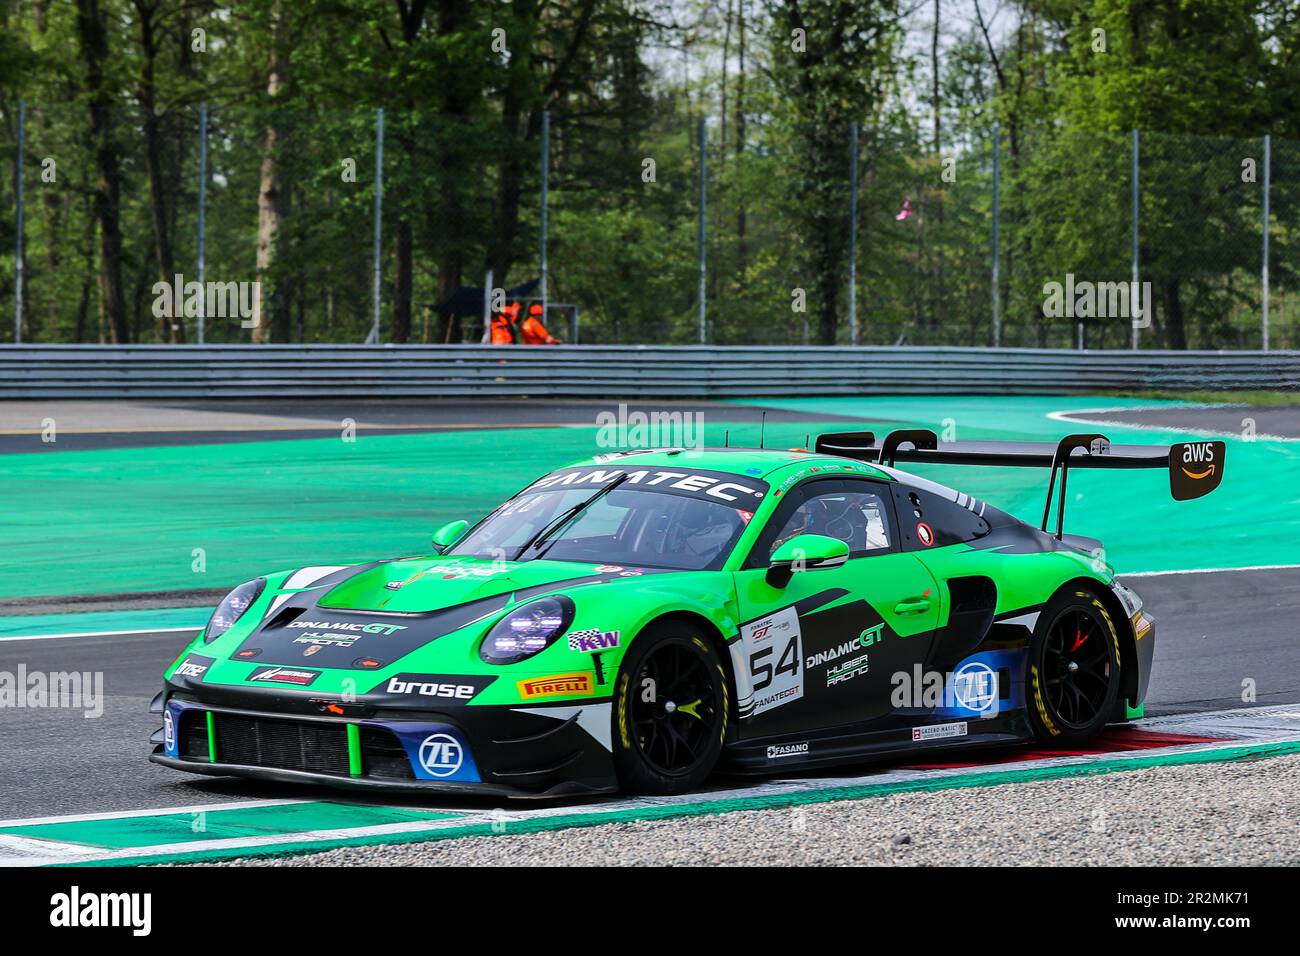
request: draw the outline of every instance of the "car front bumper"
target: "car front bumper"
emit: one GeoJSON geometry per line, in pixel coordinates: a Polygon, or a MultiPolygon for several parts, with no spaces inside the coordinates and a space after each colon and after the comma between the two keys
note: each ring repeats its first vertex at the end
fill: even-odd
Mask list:
{"type": "Polygon", "coordinates": [[[311,714],[215,704],[175,694],[163,704],[164,728],[149,760],[164,766],[197,774],[231,776],[376,791],[414,791],[540,799],[612,792],[618,788],[611,758],[598,728],[609,727],[609,702],[589,702],[561,708],[460,707],[441,712],[388,712],[359,708],[358,715],[311,714]]]}

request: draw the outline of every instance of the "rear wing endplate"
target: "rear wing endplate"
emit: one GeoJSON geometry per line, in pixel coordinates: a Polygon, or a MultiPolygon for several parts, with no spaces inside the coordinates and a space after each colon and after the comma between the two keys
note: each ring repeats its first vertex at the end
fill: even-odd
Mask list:
{"type": "Polygon", "coordinates": [[[1226,444],[1222,441],[1199,441],[1160,445],[1115,445],[1102,434],[1071,434],[1056,443],[1042,442],[962,441],[940,442],[935,432],[927,429],[892,430],[879,444],[871,431],[830,433],[818,436],[814,451],[890,466],[898,462],[1019,467],[1050,467],[1051,471],[1041,528],[1047,531],[1054,491],[1057,495],[1056,537],[1061,538],[1069,469],[1168,469],[1171,497],[1180,501],[1202,497],[1216,489],[1223,479],[1226,444]],[[1057,489],[1058,470],[1060,474],[1059,493],[1057,489]]]}

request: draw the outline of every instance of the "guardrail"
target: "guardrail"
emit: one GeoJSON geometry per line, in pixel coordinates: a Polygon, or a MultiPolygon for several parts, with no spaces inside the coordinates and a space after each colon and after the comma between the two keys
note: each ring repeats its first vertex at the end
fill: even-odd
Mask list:
{"type": "Polygon", "coordinates": [[[1255,352],[1090,351],[905,347],[657,346],[568,346],[546,347],[294,345],[154,346],[50,346],[0,347],[0,398],[226,399],[283,397],[398,398],[542,397],[711,398],[766,396],[903,394],[1066,393],[1132,389],[1300,389],[1300,352],[1255,352]]]}

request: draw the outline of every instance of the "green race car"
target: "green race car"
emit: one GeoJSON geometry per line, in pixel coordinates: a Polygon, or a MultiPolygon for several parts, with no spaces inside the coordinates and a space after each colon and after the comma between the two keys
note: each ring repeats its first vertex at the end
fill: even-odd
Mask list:
{"type": "Polygon", "coordinates": [[[821,767],[889,754],[1034,741],[1074,747],[1141,705],[1148,684],[1156,631],[1138,596],[1116,580],[1096,541],[1063,533],[1067,474],[1075,468],[1168,468],[1174,498],[1199,497],[1221,482],[1225,445],[1113,446],[1101,435],[1068,436],[1057,445],[939,442],[929,430],[908,430],[877,439],[867,432],[821,435],[813,450],[669,449],[598,456],[541,477],[472,527],[460,520],[438,530],[431,555],[267,574],[230,592],[202,632],[169,668],[153,709],[164,718],[150,759],[181,771],[360,787],[547,797],[615,791],[668,794],[697,788],[714,769],[764,774],[821,767]],[[892,467],[899,461],[1052,468],[1042,527],[1033,527],[984,502],[892,467]],[[1059,477],[1055,533],[1046,530],[1059,477]]]}

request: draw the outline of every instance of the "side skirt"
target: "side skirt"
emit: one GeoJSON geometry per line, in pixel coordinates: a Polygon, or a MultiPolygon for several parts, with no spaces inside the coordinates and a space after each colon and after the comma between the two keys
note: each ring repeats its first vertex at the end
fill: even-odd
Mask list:
{"type": "Polygon", "coordinates": [[[855,731],[837,728],[727,743],[721,756],[719,770],[740,774],[770,774],[883,760],[905,754],[911,756],[936,752],[1006,746],[1031,742],[1034,738],[1024,710],[1015,710],[991,719],[969,720],[955,719],[882,729],[855,731]]]}

